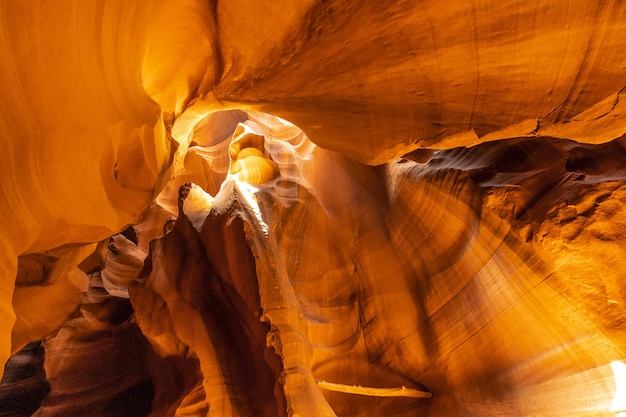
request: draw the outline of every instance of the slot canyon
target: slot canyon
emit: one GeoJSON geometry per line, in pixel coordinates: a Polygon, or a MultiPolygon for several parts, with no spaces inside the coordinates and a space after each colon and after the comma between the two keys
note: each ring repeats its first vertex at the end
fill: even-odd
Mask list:
{"type": "Polygon", "coordinates": [[[626,2],[615,0],[448,0],[309,0],[287,1],[215,0],[4,0],[0,2],[0,376],[0,417],[205,417],[626,416],[626,2]]]}

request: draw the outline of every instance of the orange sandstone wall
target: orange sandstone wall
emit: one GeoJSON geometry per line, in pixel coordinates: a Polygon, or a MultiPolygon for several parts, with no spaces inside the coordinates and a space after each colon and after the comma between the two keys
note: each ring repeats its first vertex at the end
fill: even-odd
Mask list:
{"type": "MultiPolygon", "coordinates": [[[[626,6],[623,2],[401,1],[310,0],[297,2],[115,1],[7,1],[0,3],[0,216],[0,364],[31,341],[46,339],[50,351],[66,351],[65,339],[88,290],[88,278],[106,252],[106,239],[131,225],[137,225],[140,247],[146,251],[168,217],[178,215],[177,187],[190,180],[200,184],[209,197],[196,185],[184,201],[189,231],[200,228],[209,210],[236,210],[239,235],[208,244],[207,256],[231,260],[216,276],[247,276],[217,297],[230,310],[242,313],[237,322],[247,336],[227,338],[255,369],[246,383],[261,390],[235,396],[224,381],[242,381],[228,346],[209,336],[197,347],[200,334],[237,332],[216,322],[222,309],[199,294],[210,290],[197,275],[189,280],[156,254],[172,236],[154,244],[151,273],[165,275],[164,281],[142,275],[143,297],[134,300],[137,316],[129,315],[128,334],[151,341],[136,352],[146,357],[148,372],[137,377],[140,384],[153,383],[153,415],[216,413],[220,402],[227,415],[271,414],[310,415],[614,415],[626,406],[619,403],[624,362],[623,208],[626,63],[626,6]],[[432,400],[358,397],[319,389],[316,380],[383,388],[404,385],[433,392],[432,400]],[[198,309],[201,319],[190,330],[183,309],[166,318],[162,304],[167,297],[198,309]],[[183,388],[167,396],[168,382],[152,366],[167,357],[183,388]],[[232,257],[244,250],[244,240],[254,256],[244,275],[232,257]],[[182,282],[198,282],[197,292],[180,296],[182,282]],[[261,112],[281,117],[301,127],[268,120],[261,112]],[[176,291],[150,287],[168,281],[176,291]],[[200,381],[213,377],[220,392],[200,381]],[[259,302],[260,316],[245,309],[259,302]]],[[[119,340],[102,357],[114,357],[127,340],[119,340]]],[[[48,356],[48,369],[72,369],[53,366],[58,357],[48,356]]],[[[51,386],[51,402],[62,385],[51,386]]]]}

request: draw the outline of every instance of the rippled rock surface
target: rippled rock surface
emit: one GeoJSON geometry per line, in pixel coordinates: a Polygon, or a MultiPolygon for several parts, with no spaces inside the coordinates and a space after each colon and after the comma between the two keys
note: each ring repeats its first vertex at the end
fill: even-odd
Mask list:
{"type": "Polygon", "coordinates": [[[31,416],[40,406],[42,401],[50,391],[50,385],[45,376],[44,367],[44,350],[40,342],[32,342],[10,358],[5,366],[4,373],[0,386],[0,417],[24,417],[31,416]]]}

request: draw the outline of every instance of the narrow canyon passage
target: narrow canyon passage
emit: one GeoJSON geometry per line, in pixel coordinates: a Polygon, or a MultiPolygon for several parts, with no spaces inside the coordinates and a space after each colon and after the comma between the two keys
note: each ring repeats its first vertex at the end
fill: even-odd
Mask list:
{"type": "Polygon", "coordinates": [[[1,105],[0,210],[0,357],[4,365],[0,390],[0,416],[240,416],[357,417],[374,416],[617,416],[625,413],[626,324],[623,244],[626,234],[626,122],[623,97],[626,80],[626,7],[618,1],[529,5],[523,2],[360,2],[349,0],[309,0],[292,4],[192,0],[136,3],[106,0],[86,4],[77,0],[18,2],[0,2],[1,105]]]}

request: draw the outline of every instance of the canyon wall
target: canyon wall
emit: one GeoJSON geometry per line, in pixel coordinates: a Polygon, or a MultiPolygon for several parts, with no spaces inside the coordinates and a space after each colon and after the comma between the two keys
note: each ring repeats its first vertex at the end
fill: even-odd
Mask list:
{"type": "Polygon", "coordinates": [[[7,364],[0,390],[0,415],[84,415],[219,416],[611,415],[626,411],[623,258],[626,157],[626,5],[621,2],[409,1],[306,0],[295,3],[232,1],[57,2],[8,0],[0,3],[1,106],[0,295],[0,363],[7,364]]]}

